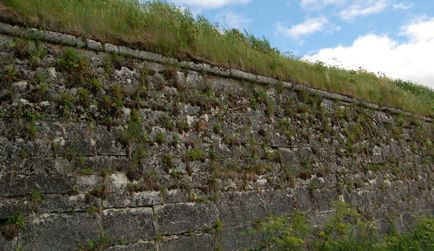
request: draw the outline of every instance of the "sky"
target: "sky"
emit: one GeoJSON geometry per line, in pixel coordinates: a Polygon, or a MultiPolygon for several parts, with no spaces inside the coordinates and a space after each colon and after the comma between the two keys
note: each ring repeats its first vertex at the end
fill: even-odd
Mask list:
{"type": "Polygon", "coordinates": [[[395,79],[409,80],[430,87],[434,89],[434,0],[297,0],[168,0],[181,7],[189,8],[193,14],[205,16],[210,21],[224,28],[235,28],[246,31],[260,38],[264,37],[269,40],[272,46],[285,53],[307,61],[316,62],[320,61],[326,64],[349,69],[363,69],[395,79]]]}

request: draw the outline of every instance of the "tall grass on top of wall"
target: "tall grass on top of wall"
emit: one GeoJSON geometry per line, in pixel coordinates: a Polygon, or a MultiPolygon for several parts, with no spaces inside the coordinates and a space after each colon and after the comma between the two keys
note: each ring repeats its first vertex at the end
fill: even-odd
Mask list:
{"type": "Polygon", "coordinates": [[[259,39],[249,34],[233,29],[225,30],[212,24],[203,17],[195,17],[187,10],[183,10],[171,4],[159,1],[153,1],[142,3],[136,0],[0,0],[6,11],[16,14],[20,21],[30,26],[35,26],[45,29],[85,36],[100,40],[152,51],[186,60],[199,60],[226,67],[231,67],[284,80],[294,81],[325,90],[355,97],[379,104],[400,108],[425,115],[434,115],[434,107],[433,90],[408,83],[401,84],[389,79],[362,70],[356,71],[325,66],[321,63],[314,64],[288,57],[271,47],[267,39],[259,39]]]}

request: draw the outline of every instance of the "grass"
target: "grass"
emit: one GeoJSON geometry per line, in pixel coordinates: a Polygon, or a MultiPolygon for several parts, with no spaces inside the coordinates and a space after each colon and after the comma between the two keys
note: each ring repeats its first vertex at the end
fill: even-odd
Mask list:
{"type": "Polygon", "coordinates": [[[141,4],[136,0],[36,0],[31,1],[15,0],[0,0],[0,4],[4,6],[6,10],[16,16],[17,21],[29,26],[79,35],[88,37],[102,41],[125,45],[140,49],[150,50],[164,55],[186,60],[198,60],[225,67],[231,67],[254,73],[304,84],[321,89],[354,97],[382,105],[400,108],[408,111],[430,116],[434,116],[434,90],[399,80],[395,81],[385,77],[381,77],[363,70],[345,70],[335,67],[328,67],[321,63],[309,63],[286,56],[270,46],[269,42],[265,39],[259,39],[247,33],[243,33],[235,29],[223,30],[202,17],[195,17],[187,10],[182,10],[173,5],[158,1],[152,1],[141,4]]]}

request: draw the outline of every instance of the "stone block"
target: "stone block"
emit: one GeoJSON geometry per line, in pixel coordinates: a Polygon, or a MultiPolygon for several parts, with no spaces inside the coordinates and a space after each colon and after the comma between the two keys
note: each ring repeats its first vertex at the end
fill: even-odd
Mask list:
{"type": "Polygon", "coordinates": [[[101,228],[100,223],[100,217],[86,213],[79,213],[70,214],[44,214],[29,218],[26,223],[26,227],[19,236],[18,241],[23,250],[77,250],[80,245],[85,245],[89,241],[97,241],[100,237],[100,232],[101,228]]]}
{"type": "Polygon", "coordinates": [[[155,238],[157,231],[153,221],[153,214],[151,208],[130,208],[128,209],[108,209],[103,211],[102,222],[103,227],[104,231],[108,236],[114,243],[119,243],[122,241],[132,242],[136,242],[140,240],[147,240],[155,238]]]}
{"type": "Polygon", "coordinates": [[[217,206],[219,211],[219,216],[224,226],[230,226],[243,224],[248,222],[252,222],[256,220],[265,218],[267,214],[266,207],[263,200],[260,195],[256,192],[234,192],[228,193],[220,194],[217,202],[217,206]]]}
{"type": "Polygon", "coordinates": [[[43,193],[55,193],[62,194],[71,192],[73,187],[73,183],[72,179],[68,177],[58,176],[54,176],[36,175],[32,176],[16,175],[10,175],[2,178],[0,185],[0,194],[3,196],[23,196],[31,194],[35,190],[41,191],[43,193]]]}
{"type": "Polygon", "coordinates": [[[177,204],[172,204],[156,207],[156,211],[159,234],[168,235],[179,234],[188,232],[208,229],[214,226],[218,218],[218,213],[214,204],[208,203],[181,203],[177,204]]]}

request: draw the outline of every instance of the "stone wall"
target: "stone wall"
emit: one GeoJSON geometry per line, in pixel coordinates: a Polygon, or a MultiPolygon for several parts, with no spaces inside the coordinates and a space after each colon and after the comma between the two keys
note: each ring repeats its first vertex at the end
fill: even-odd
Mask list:
{"type": "Polygon", "coordinates": [[[402,231],[410,225],[414,216],[434,214],[433,171],[433,128],[432,119],[346,97],[235,70],[228,70],[203,64],[179,61],[154,54],[61,34],[0,24],[0,97],[0,250],[84,250],[104,246],[111,250],[237,250],[254,246],[258,236],[244,234],[255,221],[270,215],[288,214],[297,211],[305,212],[315,225],[321,225],[332,212],[333,201],[344,201],[355,205],[363,216],[376,221],[384,232],[392,224],[402,231]]]}

